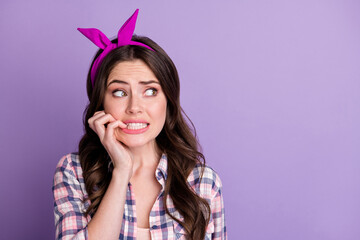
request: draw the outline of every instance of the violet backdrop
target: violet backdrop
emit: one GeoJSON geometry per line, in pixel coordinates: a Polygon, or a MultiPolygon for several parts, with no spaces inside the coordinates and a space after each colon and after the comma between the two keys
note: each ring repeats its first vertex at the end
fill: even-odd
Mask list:
{"type": "Polygon", "coordinates": [[[97,48],[76,30],[77,27],[97,27],[110,37],[115,37],[118,29],[137,7],[140,11],[135,33],[149,36],[165,49],[178,67],[181,81],[181,104],[194,123],[208,163],[218,172],[222,180],[226,211],[226,220],[229,239],[264,240],[360,240],[360,234],[360,64],[360,2],[344,0],[334,1],[303,0],[299,1],[192,1],[188,0],[178,1],[51,1],[39,0],[27,1],[7,0],[0,3],[1,88],[0,97],[3,106],[0,119],[0,148],[2,159],[0,182],[2,191],[0,201],[0,239],[54,239],[53,199],[51,189],[55,166],[62,156],[77,149],[77,144],[82,134],[82,114],[87,102],[85,83],[88,67],[97,48]]]}

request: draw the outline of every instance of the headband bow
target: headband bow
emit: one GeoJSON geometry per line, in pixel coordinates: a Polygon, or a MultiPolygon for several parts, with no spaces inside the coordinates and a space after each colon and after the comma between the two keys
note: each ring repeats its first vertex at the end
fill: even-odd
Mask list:
{"type": "Polygon", "coordinates": [[[123,24],[118,33],[118,43],[113,43],[99,30],[95,28],[77,28],[80,32],[97,46],[104,50],[97,58],[94,63],[91,69],[91,83],[94,88],[96,74],[98,69],[106,55],[112,50],[119,47],[127,45],[135,45],[142,46],[151,50],[154,51],[153,49],[143,43],[137,42],[131,40],[134,32],[139,9],[136,9],[132,16],[123,24]]]}

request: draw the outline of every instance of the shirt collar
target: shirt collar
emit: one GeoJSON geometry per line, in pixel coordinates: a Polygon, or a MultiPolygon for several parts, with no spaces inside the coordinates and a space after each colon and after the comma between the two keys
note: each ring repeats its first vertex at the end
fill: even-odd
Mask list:
{"type": "Polygon", "coordinates": [[[165,182],[167,178],[167,170],[168,164],[167,155],[164,153],[163,153],[158,164],[156,171],[156,177],[159,183],[162,185],[163,189],[165,188],[165,182]]]}

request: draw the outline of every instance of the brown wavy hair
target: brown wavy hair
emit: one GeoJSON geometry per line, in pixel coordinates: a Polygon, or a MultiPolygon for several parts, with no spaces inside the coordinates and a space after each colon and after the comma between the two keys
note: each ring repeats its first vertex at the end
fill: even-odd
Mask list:
{"type": "MultiPolygon", "coordinates": [[[[112,175],[108,166],[110,159],[107,152],[101,143],[96,133],[89,127],[88,120],[97,111],[103,110],[103,103],[108,76],[114,67],[120,62],[125,61],[142,60],[153,72],[159,81],[167,100],[166,120],[163,128],[156,138],[156,142],[160,150],[166,154],[168,161],[167,178],[164,193],[164,201],[166,213],[184,227],[188,239],[204,239],[210,216],[210,207],[207,201],[196,194],[188,185],[187,178],[197,163],[204,169],[205,163],[204,155],[200,152],[200,146],[197,140],[195,127],[180,106],[180,88],[179,77],[175,65],[163,49],[149,38],[134,35],[132,40],[143,43],[151,47],[154,51],[140,46],[128,45],[114,49],[106,56],[98,70],[94,86],[92,88],[89,69],[87,81],[87,91],[89,103],[84,112],[83,122],[85,129],[85,133],[79,143],[79,155],[88,198],[91,202],[85,214],[94,215],[109,185],[112,175]],[[172,199],[175,207],[183,217],[183,221],[178,219],[169,212],[166,202],[167,197],[172,199]]],[[[102,51],[101,48],[95,56],[94,61],[102,51]]],[[[117,39],[111,42],[116,43],[117,39]]]]}

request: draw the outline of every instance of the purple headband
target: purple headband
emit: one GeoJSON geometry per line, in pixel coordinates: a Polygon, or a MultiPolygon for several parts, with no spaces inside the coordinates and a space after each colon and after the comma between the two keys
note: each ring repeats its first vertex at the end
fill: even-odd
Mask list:
{"type": "Polygon", "coordinates": [[[77,28],[81,33],[91,41],[100,48],[104,50],[97,58],[94,63],[91,69],[91,83],[94,88],[96,74],[98,69],[106,55],[112,50],[119,47],[127,45],[136,45],[145,47],[153,51],[153,49],[143,43],[137,42],[131,40],[135,29],[135,26],[139,9],[136,9],[133,15],[123,24],[118,33],[118,43],[112,43],[100,30],[93,28],[77,28]]]}

